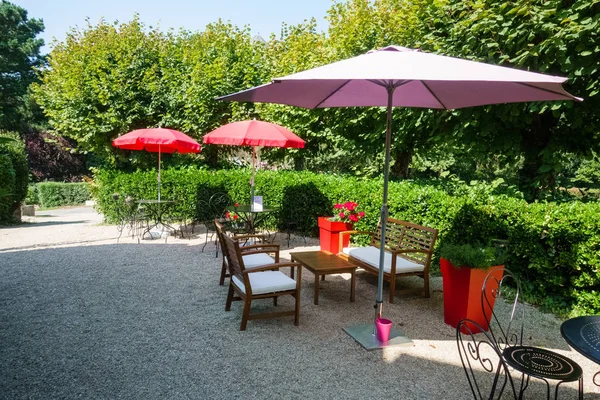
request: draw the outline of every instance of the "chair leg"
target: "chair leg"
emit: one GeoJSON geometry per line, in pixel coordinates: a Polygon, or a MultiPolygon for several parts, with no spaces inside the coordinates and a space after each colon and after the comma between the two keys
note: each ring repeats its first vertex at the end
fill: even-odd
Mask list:
{"type": "Polygon", "coordinates": [[[395,295],[395,288],[396,278],[394,277],[393,276],[390,280],[390,290],[389,299],[389,303],[392,304],[394,303],[395,295]]]}
{"type": "Polygon", "coordinates": [[[220,280],[219,284],[222,286],[224,285],[224,281],[226,276],[227,276],[227,267],[224,259],[223,258],[221,274],[220,276],[220,280]]]}
{"type": "Polygon", "coordinates": [[[226,302],[226,306],[225,311],[230,311],[231,306],[234,294],[233,283],[230,283],[229,287],[228,294],[226,302]]]}
{"type": "Polygon", "coordinates": [[[208,242],[209,231],[207,227],[206,233],[205,242],[202,248],[201,252],[204,252],[204,250],[208,242]]]}
{"type": "Polygon", "coordinates": [[[430,294],[429,279],[429,274],[424,274],[423,278],[424,280],[424,297],[426,298],[430,298],[430,294]]]}
{"type": "Polygon", "coordinates": [[[251,298],[246,297],[244,300],[244,306],[243,311],[242,320],[240,328],[240,332],[246,330],[246,327],[249,315],[250,314],[251,298]]]}

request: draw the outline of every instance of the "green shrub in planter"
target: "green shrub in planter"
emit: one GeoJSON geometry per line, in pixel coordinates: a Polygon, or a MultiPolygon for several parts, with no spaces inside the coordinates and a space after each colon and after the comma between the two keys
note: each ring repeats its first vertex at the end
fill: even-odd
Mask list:
{"type": "Polygon", "coordinates": [[[493,266],[503,265],[506,258],[504,252],[495,246],[488,246],[477,244],[473,245],[469,244],[462,244],[446,243],[441,246],[440,251],[440,257],[450,261],[452,265],[458,268],[463,267],[482,269],[487,269],[493,266]]]}

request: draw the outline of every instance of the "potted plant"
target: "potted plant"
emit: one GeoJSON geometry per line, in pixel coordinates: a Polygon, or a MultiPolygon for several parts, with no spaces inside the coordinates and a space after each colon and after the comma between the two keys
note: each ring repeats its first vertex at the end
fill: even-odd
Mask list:
{"type": "MultiPolygon", "coordinates": [[[[487,332],[488,326],[486,319],[487,314],[488,321],[491,314],[491,308],[486,309],[484,314],[481,298],[484,279],[492,267],[499,267],[494,270],[494,277],[499,280],[502,278],[504,266],[504,254],[498,246],[445,243],[440,247],[440,270],[442,274],[444,303],[444,322],[455,328],[463,318],[468,318],[477,322],[487,332]]],[[[480,332],[474,325],[472,329],[473,333],[480,332]]],[[[487,297],[493,299],[492,295],[487,297]]],[[[486,290],[491,290],[490,286],[486,290]]]]}
{"type": "MultiPolygon", "coordinates": [[[[334,205],[334,217],[318,217],[318,224],[320,232],[320,249],[335,254],[342,250],[339,247],[339,232],[352,230],[355,223],[362,219],[365,215],[364,211],[358,211],[358,203],[349,201],[344,203],[338,203],[334,205]]],[[[347,248],[350,236],[349,235],[344,238],[343,246],[347,248]]]]}

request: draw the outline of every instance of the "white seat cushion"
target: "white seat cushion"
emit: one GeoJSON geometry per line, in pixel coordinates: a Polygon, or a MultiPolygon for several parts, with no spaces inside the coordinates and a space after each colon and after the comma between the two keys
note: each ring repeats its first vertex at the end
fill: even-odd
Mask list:
{"type": "MultiPolygon", "coordinates": [[[[262,294],[282,291],[293,290],[296,288],[296,281],[283,273],[279,271],[265,271],[263,272],[257,272],[248,274],[253,294],[262,294]]],[[[240,279],[233,275],[233,282],[240,288],[243,293],[246,293],[244,283],[240,279]]]]}
{"type": "Polygon", "coordinates": [[[263,253],[257,254],[251,254],[242,256],[244,263],[245,269],[252,269],[261,266],[265,265],[274,264],[275,260],[267,254],[263,253]]]}
{"type": "MultiPolygon", "coordinates": [[[[343,248],[343,253],[372,266],[378,269],[380,252],[379,248],[372,246],[367,247],[343,248]]],[[[420,264],[407,260],[398,256],[396,258],[396,274],[412,272],[420,272],[424,270],[424,266],[420,264]]],[[[392,257],[389,252],[385,252],[384,265],[384,270],[387,274],[391,272],[391,267],[392,257]]]]}

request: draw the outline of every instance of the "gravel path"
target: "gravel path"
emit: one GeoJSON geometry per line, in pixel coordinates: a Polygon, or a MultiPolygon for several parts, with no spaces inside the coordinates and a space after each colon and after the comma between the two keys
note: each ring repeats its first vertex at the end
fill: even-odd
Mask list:
{"type": "MultiPolygon", "coordinates": [[[[215,245],[209,244],[203,253],[204,234],[190,239],[174,239],[137,242],[126,236],[117,243],[117,228],[101,224],[102,218],[88,207],[39,212],[19,227],[0,228],[0,399],[92,398],[119,399],[390,399],[466,399],[472,397],[456,349],[455,330],[443,323],[441,278],[433,278],[431,298],[398,298],[395,305],[384,304],[384,313],[414,341],[414,346],[367,352],[342,330],[345,326],[371,321],[377,278],[358,271],[355,303],[349,303],[349,274],[331,275],[321,285],[319,306],[313,304],[313,275],[303,271],[300,327],[293,326],[293,318],[249,321],[247,331],[240,333],[241,303],[235,302],[230,313],[224,311],[227,286],[218,286],[220,258],[215,258],[215,245]]],[[[599,390],[592,384],[592,376],[600,367],[570,349],[559,334],[560,320],[531,308],[528,344],[543,346],[573,358],[584,368],[586,398],[600,398],[599,390]]],[[[293,250],[318,249],[317,241],[293,238],[293,250]]],[[[526,398],[545,396],[545,385],[534,381],[526,398]]],[[[576,398],[576,384],[561,385],[561,398],[576,398]]],[[[293,299],[281,299],[278,307],[291,307],[293,299]]],[[[289,257],[286,242],[282,240],[283,257],[289,257]]],[[[272,307],[268,301],[258,307],[272,307]]]]}

